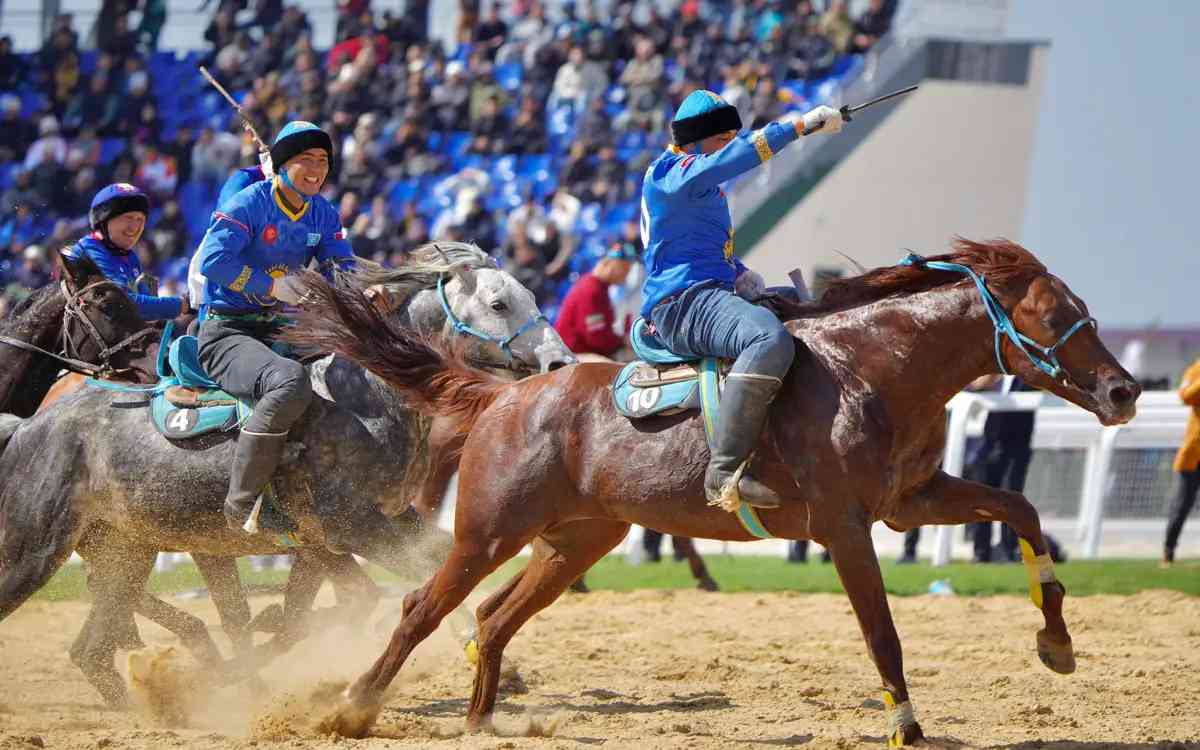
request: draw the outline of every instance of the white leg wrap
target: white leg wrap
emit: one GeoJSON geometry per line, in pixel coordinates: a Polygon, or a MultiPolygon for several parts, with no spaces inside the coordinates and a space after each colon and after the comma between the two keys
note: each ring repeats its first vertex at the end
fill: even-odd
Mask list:
{"type": "Polygon", "coordinates": [[[904,727],[912,725],[916,723],[914,707],[910,701],[905,701],[892,708],[888,708],[887,715],[889,730],[889,735],[893,734],[904,727]]]}
{"type": "Polygon", "coordinates": [[[1036,566],[1038,571],[1039,579],[1041,583],[1048,583],[1056,581],[1052,557],[1048,554],[1039,555],[1035,557],[1036,566]]]}

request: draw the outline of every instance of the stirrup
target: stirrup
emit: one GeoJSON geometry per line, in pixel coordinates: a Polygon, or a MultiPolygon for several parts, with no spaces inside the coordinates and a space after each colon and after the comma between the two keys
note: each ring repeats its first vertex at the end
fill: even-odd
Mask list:
{"type": "MultiPolygon", "coordinates": [[[[714,506],[731,513],[737,512],[742,504],[739,487],[740,481],[751,459],[747,458],[738,467],[731,476],[721,487],[719,493],[714,496],[709,495],[708,506],[714,506]]],[[[706,487],[706,495],[709,492],[706,487]]]]}

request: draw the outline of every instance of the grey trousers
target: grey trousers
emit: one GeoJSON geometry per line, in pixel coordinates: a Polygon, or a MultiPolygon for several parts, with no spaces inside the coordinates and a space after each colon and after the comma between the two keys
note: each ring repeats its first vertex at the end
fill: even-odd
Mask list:
{"type": "Polygon", "coordinates": [[[230,394],[255,400],[255,411],[242,427],[244,431],[262,434],[286,433],[301,416],[311,401],[312,394],[309,376],[303,365],[275,353],[266,342],[281,329],[274,324],[209,318],[199,326],[199,358],[208,375],[230,394]]]}

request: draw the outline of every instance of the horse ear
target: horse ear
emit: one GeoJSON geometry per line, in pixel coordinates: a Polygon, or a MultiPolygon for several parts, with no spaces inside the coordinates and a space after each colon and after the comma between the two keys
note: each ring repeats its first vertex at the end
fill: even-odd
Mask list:
{"type": "Polygon", "coordinates": [[[65,248],[57,251],[57,263],[61,273],[61,277],[73,291],[81,288],[88,273],[83,260],[75,256],[70,252],[70,248],[65,248]]]}

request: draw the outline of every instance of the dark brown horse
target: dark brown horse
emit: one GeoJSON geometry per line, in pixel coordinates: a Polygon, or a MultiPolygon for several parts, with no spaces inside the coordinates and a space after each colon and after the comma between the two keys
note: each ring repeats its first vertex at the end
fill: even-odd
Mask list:
{"type": "MultiPolygon", "coordinates": [[[[1008,338],[997,340],[981,290],[963,275],[924,265],[887,267],[835,283],[818,302],[786,306],[786,325],[797,339],[797,356],[758,448],[753,472],[786,499],[781,508],[760,513],[767,530],[781,539],[813,539],[829,549],[882,680],[891,744],[909,744],[923,738],[909,701],[901,653],[870,531],[877,520],[896,530],[993,518],[1008,523],[1024,542],[1033,574],[1031,594],[1043,613],[1046,627],[1037,633],[1037,652],[1049,669],[1065,674],[1074,670],[1073,646],[1061,612],[1065,588],[1056,580],[1036,511],[1022,495],[959,479],[937,470],[944,443],[944,404],[974,378],[1003,368],[1090,411],[1104,424],[1120,424],[1134,417],[1140,388],[1099,340],[1084,303],[1025,249],[1005,241],[982,244],[959,240],[950,254],[928,260],[961,264],[986,277],[986,288],[1022,335],[1053,349],[1044,357],[1062,366],[1053,379],[1008,338]]],[[[335,291],[314,277],[310,281],[318,302],[296,334],[296,340],[337,351],[369,368],[435,413],[455,418],[467,437],[461,460],[454,547],[435,577],[405,600],[404,615],[384,655],[353,685],[329,727],[359,736],[371,725],[387,687],[411,652],[488,575],[530,543],[534,554],[525,568],[477,609],[479,660],[467,722],[485,726],[494,710],[502,650],[525,621],[555,600],[568,584],[621,541],[632,522],[679,535],[736,541],[752,539],[733,514],[705,503],[702,481],[707,454],[704,432],[697,414],[629,421],[615,412],[610,389],[616,366],[579,365],[509,385],[471,371],[439,347],[385,324],[361,297],[335,291]]]]}

